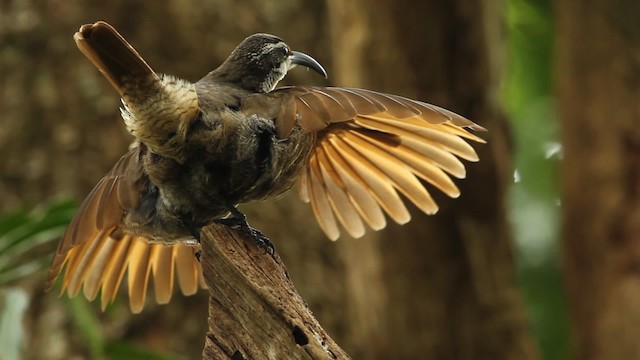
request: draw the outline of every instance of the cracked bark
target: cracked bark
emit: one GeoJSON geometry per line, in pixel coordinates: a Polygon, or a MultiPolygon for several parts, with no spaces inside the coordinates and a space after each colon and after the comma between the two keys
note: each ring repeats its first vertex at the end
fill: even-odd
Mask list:
{"type": "Polygon", "coordinates": [[[205,279],[210,291],[208,327],[203,354],[203,359],[336,359],[350,358],[334,341],[320,325],[296,290],[278,254],[270,256],[239,232],[220,225],[212,225],[202,230],[202,265],[205,279]]]}

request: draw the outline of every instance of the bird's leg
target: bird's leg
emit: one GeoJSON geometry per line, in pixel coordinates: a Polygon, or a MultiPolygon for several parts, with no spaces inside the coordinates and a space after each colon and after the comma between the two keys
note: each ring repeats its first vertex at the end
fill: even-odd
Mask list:
{"type": "Polygon", "coordinates": [[[201,242],[200,237],[200,232],[198,228],[191,222],[190,221],[187,225],[187,228],[192,236],[196,239],[199,244],[201,242]]]}
{"type": "MultiPolygon", "coordinates": [[[[200,245],[201,239],[201,237],[200,232],[198,228],[191,219],[191,217],[189,216],[183,216],[182,219],[183,224],[189,232],[197,241],[200,245]]],[[[201,254],[201,250],[198,250],[195,254],[195,256],[198,262],[200,262],[201,254]]]]}
{"type": "Polygon", "coordinates": [[[275,253],[275,247],[269,239],[269,238],[259,231],[248,224],[246,216],[233,205],[227,205],[226,209],[230,212],[230,216],[226,218],[217,220],[215,222],[235,228],[239,228],[248,235],[252,237],[258,245],[265,249],[265,252],[273,256],[275,253]]]}

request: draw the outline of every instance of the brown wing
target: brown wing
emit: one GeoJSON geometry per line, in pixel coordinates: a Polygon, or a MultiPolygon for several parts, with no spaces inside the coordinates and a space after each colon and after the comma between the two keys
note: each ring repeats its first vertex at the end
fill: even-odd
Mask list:
{"type": "Polygon", "coordinates": [[[287,136],[297,121],[308,131],[318,133],[317,142],[300,176],[301,198],[310,203],[320,226],[333,241],[340,236],[339,222],[352,237],[361,237],[365,232],[365,223],[375,231],[386,227],[385,213],[396,222],[402,224],[410,221],[410,215],[401,198],[400,193],[427,214],[434,214],[439,208],[420,180],[426,181],[452,198],[458,197],[460,192],[450,177],[465,178],[465,167],[458,157],[470,161],[478,161],[477,153],[465,140],[485,143],[482,139],[470,133],[466,129],[483,131],[482,127],[454,113],[436,106],[398,96],[360,89],[305,87],[279,88],[269,95],[280,99],[283,107],[276,119],[276,126],[281,137],[287,136]]]}
{"type": "Polygon", "coordinates": [[[153,279],[156,302],[167,303],[172,297],[175,276],[183,294],[188,295],[194,294],[200,286],[205,287],[201,268],[195,257],[198,248],[179,243],[174,245],[152,244],[142,237],[128,234],[121,227],[122,216],[128,211],[135,209],[139,206],[139,195],[146,178],[142,170],[141,157],[144,145],[134,147],[120,159],[114,167],[95,187],[82,204],[60,242],[48,274],[47,289],[52,289],[60,273],[64,270],[61,293],[67,292],[72,298],[82,291],[89,300],[94,300],[100,290],[102,309],[114,299],[126,272],[131,310],[136,313],[141,311],[145,302],[149,279],[153,279]]]}

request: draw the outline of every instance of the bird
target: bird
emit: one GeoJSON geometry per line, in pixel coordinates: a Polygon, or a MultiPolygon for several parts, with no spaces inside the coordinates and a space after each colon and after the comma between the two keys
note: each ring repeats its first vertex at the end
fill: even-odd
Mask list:
{"type": "Polygon", "coordinates": [[[298,183],[301,200],[310,204],[317,223],[330,240],[337,240],[343,231],[355,238],[362,237],[368,228],[376,231],[385,228],[388,218],[402,225],[412,218],[405,204],[406,199],[427,215],[439,210],[431,195],[432,187],[455,199],[461,193],[452,179],[466,177],[464,161],[480,161],[472,143],[486,143],[471,131],[487,131],[483,127],[447,109],[405,97],[357,88],[305,85],[276,87],[289,71],[299,64],[327,78],[326,70],[311,56],[291,49],[280,37],[263,33],[253,34],[241,42],[222,64],[195,82],[155,72],[115,28],[103,21],[83,25],[74,35],[76,45],[122,97],[121,117],[134,140],[129,149],[86,197],[61,239],[49,269],[46,287],[50,291],[62,276],[61,292],[73,297],[82,292],[91,302],[100,294],[102,310],[115,299],[126,274],[130,309],[136,314],[144,309],[149,283],[153,282],[156,303],[169,303],[176,283],[184,296],[206,287],[199,261],[199,229],[215,222],[237,226],[250,233],[267,252],[275,251],[267,237],[250,226],[236,205],[278,197],[298,183]]]}

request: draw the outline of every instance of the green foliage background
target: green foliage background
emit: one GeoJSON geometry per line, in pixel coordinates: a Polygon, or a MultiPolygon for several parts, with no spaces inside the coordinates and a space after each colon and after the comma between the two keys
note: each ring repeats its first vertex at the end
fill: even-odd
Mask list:
{"type": "Polygon", "coordinates": [[[560,216],[558,165],[562,158],[562,148],[558,139],[554,97],[552,60],[554,39],[552,4],[550,0],[508,0],[505,14],[508,28],[508,59],[503,96],[504,105],[510,117],[515,140],[514,183],[511,200],[511,217],[517,243],[519,279],[534,331],[545,359],[565,359],[569,357],[568,347],[569,329],[558,252],[560,216]]]}

